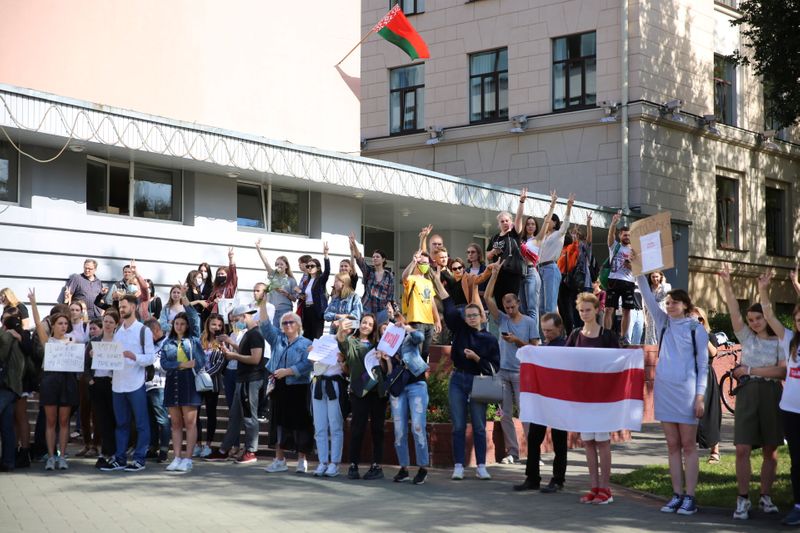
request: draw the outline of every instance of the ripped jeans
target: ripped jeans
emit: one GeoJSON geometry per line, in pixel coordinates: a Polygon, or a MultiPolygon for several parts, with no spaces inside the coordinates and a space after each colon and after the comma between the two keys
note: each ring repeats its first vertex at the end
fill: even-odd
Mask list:
{"type": "Polygon", "coordinates": [[[426,467],[429,463],[429,458],[426,427],[426,416],[429,398],[427,384],[424,380],[408,384],[399,396],[390,396],[391,412],[394,424],[394,430],[395,440],[394,444],[400,467],[406,467],[410,465],[408,442],[409,411],[411,420],[412,430],[415,446],[416,464],[421,467],[426,467]]]}

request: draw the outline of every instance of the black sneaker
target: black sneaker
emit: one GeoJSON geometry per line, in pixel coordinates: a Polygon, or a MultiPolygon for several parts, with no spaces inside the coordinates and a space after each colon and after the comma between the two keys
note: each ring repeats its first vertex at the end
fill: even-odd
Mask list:
{"type": "Polygon", "coordinates": [[[384,475],[381,465],[373,464],[363,478],[365,480],[370,480],[383,479],[384,475]]]}
{"type": "Polygon", "coordinates": [[[158,455],[158,451],[153,449],[154,450],[148,450],[146,453],[145,458],[148,459],[157,459],[158,455]]]}
{"type": "Polygon", "coordinates": [[[27,468],[31,466],[31,461],[30,450],[26,448],[21,448],[17,450],[15,461],[15,468],[27,468]]]}
{"type": "Polygon", "coordinates": [[[523,483],[512,486],[514,491],[539,490],[540,488],[539,482],[533,482],[531,478],[526,477],[525,481],[523,483]]]}
{"type": "Polygon", "coordinates": [[[100,457],[96,460],[95,467],[95,468],[100,469],[104,467],[108,466],[109,463],[105,457],[100,457]]]}
{"type": "Polygon", "coordinates": [[[553,493],[558,492],[563,490],[563,483],[558,483],[554,480],[551,480],[546,486],[541,488],[539,492],[546,493],[553,493]]]}
{"type": "Polygon", "coordinates": [[[111,460],[106,463],[106,465],[100,467],[100,471],[108,471],[106,472],[125,470],[126,466],[121,464],[115,460],[111,460]]]}
{"type": "Polygon", "coordinates": [[[158,453],[157,462],[160,463],[166,462],[168,457],[168,453],[167,450],[160,450],[158,453]]]}
{"type": "Polygon", "coordinates": [[[404,482],[409,480],[410,476],[407,469],[405,467],[401,467],[398,473],[393,477],[393,481],[396,482],[404,482]]]}
{"type": "Polygon", "coordinates": [[[427,470],[423,467],[419,467],[418,471],[413,480],[413,485],[419,485],[424,484],[427,478],[427,470]]]}
{"type": "Polygon", "coordinates": [[[355,464],[351,464],[348,470],[347,477],[349,479],[353,480],[360,479],[361,475],[360,477],[358,466],[355,464]]]}
{"type": "Polygon", "coordinates": [[[134,462],[128,464],[124,469],[127,472],[139,472],[144,470],[145,468],[145,464],[138,461],[132,461],[134,462]]]}

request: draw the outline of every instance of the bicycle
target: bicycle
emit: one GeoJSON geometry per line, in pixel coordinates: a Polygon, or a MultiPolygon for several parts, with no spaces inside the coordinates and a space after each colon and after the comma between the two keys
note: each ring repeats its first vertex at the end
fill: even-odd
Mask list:
{"type": "Polygon", "coordinates": [[[739,384],[737,379],[733,377],[733,371],[739,364],[741,353],[741,347],[734,348],[735,344],[731,341],[723,334],[716,333],[719,342],[718,351],[713,359],[732,358],[732,361],[728,363],[730,368],[722,375],[719,381],[719,387],[721,400],[724,407],[732,414],[735,412],[735,398],[736,390],[739,384]]]}

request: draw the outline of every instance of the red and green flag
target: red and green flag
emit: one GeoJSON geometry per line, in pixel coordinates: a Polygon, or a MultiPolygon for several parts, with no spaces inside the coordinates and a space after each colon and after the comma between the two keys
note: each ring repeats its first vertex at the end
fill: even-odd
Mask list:
{"type": "Polygon", "coordinates": [[[376,32],[383,38],[399,47],[403,50],[410,56],[412,60],[429,58],[430,54],[426,44],[420,35],[413,27],[405,16],[399,4],[395,4],[387,14],[373,27],[372,32],[376,32]]]}

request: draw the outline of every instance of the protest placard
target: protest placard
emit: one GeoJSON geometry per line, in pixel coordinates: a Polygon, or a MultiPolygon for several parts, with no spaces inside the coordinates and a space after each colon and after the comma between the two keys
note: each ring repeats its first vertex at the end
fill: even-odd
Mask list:
{"type": "Polygon", "coordinates": [[[385,353],[390,356],[394,356],[402,343],[405,336],[405,331],[403,327],[394,325],[389,325],[385,331],[379,342],[377,349],[385,353]]]}
{"type": "Polygon", "coordinates": [[[319,362],[328,365],[333,365],[337,363],[339,350],[338,347],[338,343],[335,336],[331,335],[325,335],[313,341],[312,350],[308,356],[308,360],[315,362],[319,362]]]}
{"type": "Polygon", "coordinates": [[[45,354],[43,367],[45,371],[60,372],[83,372],[84,368],[85,344],[49,342],[45,344],[45,354]]]}
{"type": "Polygon", "coordinates": [[[91,368],[94,370],[122,370],[125,366],[122,345],[117,342],[104,342],[92,341],[92,361],[91,368]]]}
{"type": "Polygon", "coordinates": [[[667,211],[631,223],[631,246],[637,252],[631,263],[632,271],[635,276],[652,272],[658,270],[665,270],[674,267],[674,252],[672,239],[671,218],[671,213],[667,211]]]}

